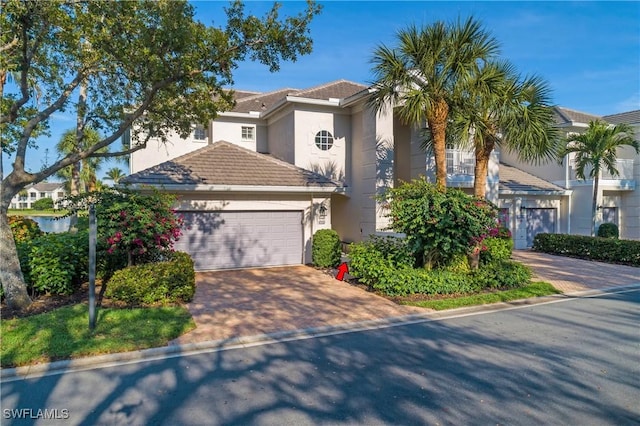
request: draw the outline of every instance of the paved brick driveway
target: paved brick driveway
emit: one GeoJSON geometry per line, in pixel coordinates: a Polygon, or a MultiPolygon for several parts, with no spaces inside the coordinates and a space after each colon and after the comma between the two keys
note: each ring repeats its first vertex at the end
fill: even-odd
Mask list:
{"type": "Polygon", "coordinates": [[[422,308],[402,306],[333,278],[313,268],[305,266],[206,272],[196,274],[197,287],[194,299],[188,306],[197,325],[196,329],[171,342],[181,344],[309,328],[336,325],[426,312],[422,308]]]}
{"type": "Polygon", "coordinates": [[[534,279],[546,281],[565,293],[569,293],[590,290],[597,290],[640,283],[640,268],[628,266],[589,261],[560,256],[556,256],[527,250],[514,250],[512,258],[531,267],[534,273],[534,279]]]}
{"type": "MultiPolygon", "coordinates": [[[[197,287],[194,299],[188,306],[197,325],[196,329],[171,342],[173,344],[183,344],[250,336],[318,327],[330,326],[416,314],[423,314],[428,311],[421,308],[397,305],[385,299],[335,279],[331,276],[308,266],[221,271],[196,273],[197,287]]],[[[548,255],[531,251],[514,251],[513,258],[531,267],[534,272],[534,279],[548,281],[565,293],[593,290],[640,283],[640,268],[586,261],[565,257],[548,255]]]]}

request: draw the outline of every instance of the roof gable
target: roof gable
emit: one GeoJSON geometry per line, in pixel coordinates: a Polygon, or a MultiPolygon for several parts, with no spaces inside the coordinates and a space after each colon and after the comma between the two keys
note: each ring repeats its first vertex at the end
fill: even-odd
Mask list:
{"type": "Polygon", "coordinates": [[[580,123],[587,124],[592,121],[602,120],[602,117],[596,115],[578,111],[562,107],[556,106],[554,109],[556,119],[556,123],[560,125],[565,124],[571,124],[580,123]]]}
{"type": "Polygon", "coordinates": [[[319,174],[295,166],[267,155],[255,152],[225,141],[219,141],[213,144],[131,175],[120,181],[125,184],[154,185],[184,185],[188,186],[201,185],[303,187],[341,187],[342,185],[319,174]]]}

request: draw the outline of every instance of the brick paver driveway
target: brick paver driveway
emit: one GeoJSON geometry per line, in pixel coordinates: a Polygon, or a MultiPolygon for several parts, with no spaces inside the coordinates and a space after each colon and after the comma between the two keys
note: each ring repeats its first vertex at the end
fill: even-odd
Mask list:
{"type": "Polygon", "coordinates": [[[197,325],[196,329],[171,342],[181,344],[248,336],[300,329],[336,325],[426,312],[422,308],[402,306],[333,278],[329,275],[308,266],[270,268],[206,272],[196,274],[197,287],[194,299],[188,306],[197,325]]]}
{"type": "Polygon", "coordinates": [[[636,267],[604,263],[584,260],[561,256],[557,256],[528,250],[513,250],[512,258],[530,267],[534,274],[534,280],[541,280],[549,282],[564,293],[568,293],[591,290],[598,290],[640,283],[640,268],[636,267]]]}

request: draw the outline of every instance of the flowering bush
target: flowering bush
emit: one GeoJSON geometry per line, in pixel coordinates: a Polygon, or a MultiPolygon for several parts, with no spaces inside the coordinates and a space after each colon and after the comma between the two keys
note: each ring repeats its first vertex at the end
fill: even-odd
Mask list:
{"type": "Polygon", "coordinates": [[[74,203],[72,211],[82,210],[90,202],[95,203],[98,229],[99,248],[115,258],[126,259],[126,265],[144,263],[161,258],[163,252],[172,251],[174,242],[181,236],[181,228],[183,224],[183,219],[172,207],[175,201],[174,196],[157,192],[150,194],[142,194],[126,190],[108,190],[86,194],[78,198],[70,200],[74,203]]]}

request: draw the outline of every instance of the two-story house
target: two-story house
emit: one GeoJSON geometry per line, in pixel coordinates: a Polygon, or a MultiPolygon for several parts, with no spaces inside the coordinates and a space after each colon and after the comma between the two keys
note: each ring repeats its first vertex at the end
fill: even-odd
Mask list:
{"type": "MultiPolygon", "coordinates": [[[[606,170],[601,171],[597,196],[596,225],[607,222],[615,223],[619,226],[621,238],[632,239],[640,239],[640,188],[636,187],[640,176],[640,155],[636,154],[632,148],[626,147],[619,150],[616,165],[619,175],[611,176],[606,170]]],[[[561,200],[559,209],[551,210],[546,215],[555,215],[560,223],[550,232],[559,232],[582,235],[590,235],[592,218],[593,179],[579,180],[576,175],[574,155],[568,155],[563,161],[536,165],[519,162],[515,156],[504,152],[501,157],[502,162],[516,167],[564,189],[571,196],[561,200]]],[[[602,117],[561,107],[555,107],[556,121],[563,137],[570,133],[583,133],[587,128],[590,121],[601,120],[612,124],[625,123],[632,125],[635,129],[636,138],[640,138],[640,111],[611,115],[602,117]]],[[[499,181],[503,181],[502,168],[499,181]]]]}
{"type": "MultiPolygon", "coordinates": [[[[179,195],[178,209],[185,217],[187,227],[176,248],[191,253],[199,270],[239,267],[297,264],[311,262],[311,237],[318,229],[333,228],[345,242],[361,240],[369,235],[387,231],[388,221],[382,206],[374,197],[384,189],[424,174],[433,174],[432,160],[420,147],[420,130],[404,125],[390,110],[377,113],[366,104],[371,93],[368,86],[341,80],[304,90],[286,89],[265,93],[235,91],[236,105],[231,111],[221,113],[213,122],[196,125],[190,139],[172,138],[167,145],[151,140],[146,148],[131,155],[131,175],[122,182],[140,188],[150,185],[179,195]]],[[[569,232],[570,190],[514,165],[500,163],[499,153],[493,153],[487,185],[487,197],[500,206],[502,219],[512,230],[517,248],[528,247],[537,232],[569,232]]],[[[472,193],[474,159],[472,154],[451,147],[447,150],[448,184],[472,193]]]]}
{"type": "Polygon", "coordinates": [[[10,206],[11,209],[28,209],[33,208],[33,203],[40,199],[49,198],[53,200],[55,206],[57,206],[59,201],[66,196],[66,192],[62,183],[53,183],[41,182],[34,185],[29,185],[22,191],[14,196],[11,201],[10,206]]]}

